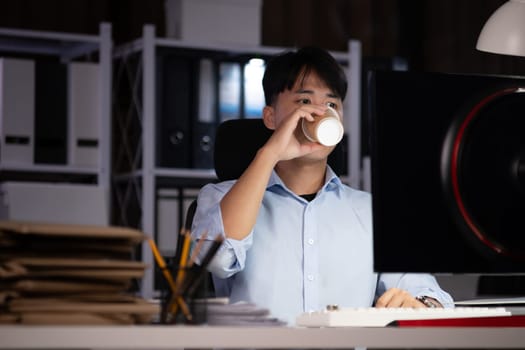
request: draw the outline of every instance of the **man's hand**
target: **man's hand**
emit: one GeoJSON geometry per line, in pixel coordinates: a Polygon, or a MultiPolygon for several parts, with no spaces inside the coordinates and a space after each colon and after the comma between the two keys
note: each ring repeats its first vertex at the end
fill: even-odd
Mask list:
{"type": "Polygon", "coordinates": [[[264,147],[269,147],[272,149],[271,153],[275,155],[278,161],[292,159],[326,148],[326,147],[314,142],[305,142],[306,139],[300,130],[300,123],[303,118],[309,121],[314,121],[312,114],[317,114],[321,115],[327,110],[325,105],[304,105],[294,110],[283,119],[278,121],[273,133],[264,147]]]}
{"type": "Polygon", "coordinates": [[[401,289],[395,288],[391,288],[378,298],[376,302],[376,307],[401,307],[418,308],[422,308],[426,307],[423,303],[417,300],[416,298],[406,291],[401,289]]]}

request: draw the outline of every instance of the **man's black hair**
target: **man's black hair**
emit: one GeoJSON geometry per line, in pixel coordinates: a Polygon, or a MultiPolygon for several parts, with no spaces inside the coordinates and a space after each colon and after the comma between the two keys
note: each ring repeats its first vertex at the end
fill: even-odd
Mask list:
{"type": "Polygon", "coordinates": [[[326,83],[329,88],[343,100],[345,97],[347,89],[347,82],[345,74],[341,66],[330,53],[323,49],[315,47],[306,47],[294,52],[286,52],[273,58],[267,65],[263,79],[263,85],[266,105],[273,105],[278,94],[286,90],[291,90],[301,74],[303,79],[313,71],[326,83]]]}

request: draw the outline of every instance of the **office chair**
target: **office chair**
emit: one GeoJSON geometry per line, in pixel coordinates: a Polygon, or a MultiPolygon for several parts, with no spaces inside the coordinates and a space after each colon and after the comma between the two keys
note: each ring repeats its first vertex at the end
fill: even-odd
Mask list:
{"type": "Polygon", "coordinates": [[[273,131],[267,128],[264,124],[262,119],[233,119],[222,122],[217,128],[214,149],[214,168],[219,181],[223,181],[237,179],[243,173],[255,156],[259,148],[262,147],[272,134],[273,131]]]}

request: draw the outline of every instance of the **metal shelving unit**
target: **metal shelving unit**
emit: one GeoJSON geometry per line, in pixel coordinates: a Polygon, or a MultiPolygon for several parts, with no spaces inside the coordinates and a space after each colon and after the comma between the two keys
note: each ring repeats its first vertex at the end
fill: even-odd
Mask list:
{"type": "Polygon", "coordinates": [[[98,35],[89,35],[54,32],[0,28],[0,53],[15,56],[34,57],[49,56],[58,57],[62,64],[77,60],[88,60],[99,62],[99,83],[100,103],[98,107],[99,111],[98,163],[96,167],[86,166],[35,164],[11,164],[0,161],[0,173],[4,180],[23,178],[39,179],[39,177],[50,179],[56,178],[61,179],[67,178],[71,182],[80,181],[86,177],[94,179],[95,183],[105,189],[109,200],[111,163],[110,152],[111,126],[111,117],[112,49],[113,49],[111,24],[101,22],[98,35]]]}
{"type": "MultiPolygon", "coordinates": [[[[176,186],[197,188],[216,179],[214,169],[163,168],[156,166],[155,144],[156,140],[156,94],[156,56],[158,49],[182,49],[201,50],[207,53],[213,52],[226,55],[273,55],[286,49],[281,47],[206,45],[156,37],[154,25],[144,25],[142,37],[116,48],[113,55],[115,62],[115,101],[120,99],[120,103],[114,107],[116,128],[121,130],[120,136],[116,136],[114,147],[116,151],[114,164],[117,171],[115,178],[116,198],[116,205],[122,224],[140,228],[147,234],[155,238],[156,226],[156,190],[159,182],[167,183],[176,186]],[[126,169],[119,172],[119,168],[126,169]]],[[[358,41],[350,40],[348,52],[332,52],[333,56],[347,67],[349,86],[349,93],[345,103],[345,127],[349,134],[349,144],[348,161],[350,174],[347,182],[358,187],[360,182],[360,93],[361,47],[358,41]]],[[[155,295],[153,274],[150,270],[142,280],[142,294],[147,298],[155,295]]],[[[145,244],[142,250],[142,260],[151,266],[155,264],[149,247],[145,244]]]]}

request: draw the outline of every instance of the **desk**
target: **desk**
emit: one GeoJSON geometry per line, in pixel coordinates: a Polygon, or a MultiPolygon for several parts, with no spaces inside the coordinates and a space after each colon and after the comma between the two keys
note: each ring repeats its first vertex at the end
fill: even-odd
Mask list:
{"type": "Polygon", "coordinates": [[[359,347],[396,349],[403,348],[509,348],[525,348],[525,328],[335,328],[245,327],[188,326],[12,326],[0,326],[0,349],[103,349],[107,350],[138,349],[156,350],[189,348],[262,348],[266,349],[277,348],[348,348],[359,347]]]}

